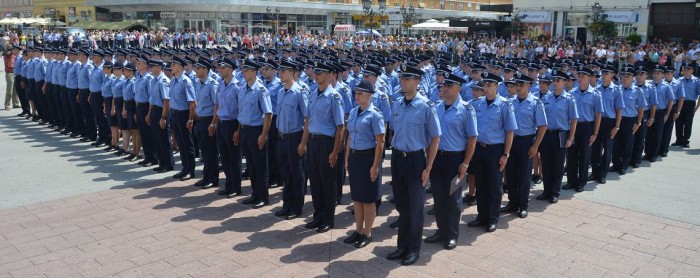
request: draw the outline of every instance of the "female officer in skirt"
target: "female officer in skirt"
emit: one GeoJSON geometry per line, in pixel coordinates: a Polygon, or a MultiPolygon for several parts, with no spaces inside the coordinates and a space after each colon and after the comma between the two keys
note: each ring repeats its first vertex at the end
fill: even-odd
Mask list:
{"type": "Polygon", "coordinates": [[[349,115],[347,126],[349,135],[346,146],[345,159],[345,164],[348,171],[351,191],[351,198],[354,202],[356,230],[343,241],[348,244],[352,244],[359,249],[371,242],[371,230],[376,214],[376,206],[375,201],[379,198],[379,193],[381,161],[384,145],[385,123],[381,111],[372,104],[372,96],[375,92],[374,87],[368,80],[362,80],[355,88],[355,99],[358,106],[352,109],[349,115]]]}
{"type": "Polygon", "coordinates": [[[123,95],[123,89],[126,83],[126,79],[123,74],[123,64],[117,61],[113,66],[113,73],[116,79],[113,83],[112,88],[113,99],[112,108],[110,115],[116,118],[117,126],[119,131],[122,131],[123,148],[121,148],[114,154],[118,156],[128,155],[127,149],[128,149],[129,140],[125,131],[129,129],[125,117],[122,117],[122,112],[124,104],[123,95]]]}
{"type": "Polygon", "coordinates": [[[103,65],[103,71],[106,76],[101,88],[101,92],[104,99],[103,111],[105,114],[107,120],[107,124],[110,128],[111,132],[111,142],[107,148],[103,149],[108,152],[118,150],[119,131],[118,130],[115,116],[111,114],[113,102],[112,86],[116,79],[112,72],[113,63],[109,61],[105,61],[103,65]]]}

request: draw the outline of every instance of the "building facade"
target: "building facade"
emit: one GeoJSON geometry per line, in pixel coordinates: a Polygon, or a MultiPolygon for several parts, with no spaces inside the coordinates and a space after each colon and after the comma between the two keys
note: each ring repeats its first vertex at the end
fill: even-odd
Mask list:
{"type": "Polygon", "coordinates": [[[34,14],[33,6],[34,4],[34,0],[0,0],[1,15],[4,17],[32,17],[34,14]]]}
{"type": "Polygon", "coordinates": [[[33,13],[35,17],[40,17],[51,18],[55,20],[58,20],[67,24],[71,24],[80,21],[85,21],[96,20],[96,7],[85,0],[32,0],[33,4],[33,13]]]}
{"type": "MultiPolygon", "coordinates": [[[[230,31],[253,33],[264,31],[294,33],[300,32],[319,33],[328,33],[334,24],[356,24],[360,30],[368,18],[364,13],[361,0],[334,0],[260,1],[238,0],[186,0],[182,1],[160,0],[88,0],[88,3],[96,7],[96,15],[98,19],[106,17],[110,20],[145,19],[150,27],[174,30],[197,30],[230,31]]],[[[412,5],[415,9],[414,21],[419,22],[432,18],[472,17],[482,19],[496,19],[500,14],[480,11],[481,5],[496,4],[510,4],[513,0],[498,0],[494,1],[484,0],[458,1],[432,0],[387,0],[384,13],[374,19],[381,22],[379,29],[384,33],[396,33],[405,21],[400,8],[412,5]]],[[[378,0],[372,0],[372,11],[379,12],[378,0]]]]}
{"type": "Polygon", "coordinates": [[[616,24],[618,31],[618,36],[625,37],[632,33],[638,33],[645,41],[649,34],[649,0],[630,0],[624,1],[612,0],[564,1],[519,0],[514,2],[514,12],[522,21],[526,29],[526,34],[530,36],[546,35],[550,37],[555,36],[565,37],[579,41],[592,41],[592,36],[585,27],[593,15],[593,6],[597,3],[602,7],[602,16],[616,24]]]}

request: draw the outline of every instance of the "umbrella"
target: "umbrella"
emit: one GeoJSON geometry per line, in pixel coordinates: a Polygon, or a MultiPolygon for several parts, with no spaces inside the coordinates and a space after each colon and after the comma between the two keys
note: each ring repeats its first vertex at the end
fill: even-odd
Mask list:
{"type": "Polygon", "coordinates": [[[357,31],[356,34],[359,35],[369,35],[369,32],[367,31],[357,31]]]}
{"type": "Polygon", "coordinates": [[[373,35],[376,36],[382,37],[382,36],[378,31],[374,29],[370,29],[373,35]]]}

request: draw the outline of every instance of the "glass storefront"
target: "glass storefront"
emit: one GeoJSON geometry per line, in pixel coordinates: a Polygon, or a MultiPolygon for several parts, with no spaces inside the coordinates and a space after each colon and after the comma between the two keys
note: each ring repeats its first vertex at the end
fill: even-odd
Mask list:
{"type": "Polygon", "coordinates": [[[216,31],[253,33],[270,32],[293,33],[302,32],[315,34],[327,31],[327,15],[314,15],[251,13],[211,12],[149,12],[147,18],[144,13],[140,13],[136,16],[143,19],[147,19],[147,24],[154,29],[185,30],[216,31]]]}

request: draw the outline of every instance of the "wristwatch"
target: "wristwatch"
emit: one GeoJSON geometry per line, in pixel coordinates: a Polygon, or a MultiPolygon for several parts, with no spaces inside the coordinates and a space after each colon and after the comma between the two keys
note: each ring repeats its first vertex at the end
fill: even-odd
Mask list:
{"type": "Polygon", "coordinates": [[[504,153],[503,156],[506,156],[504,157],[509,158],[509,154],[508,153],[504,153]]]}
{"type": "Polygon", "coordinates": [[[619,127],[615,127],[615,130],[619,131],[620,128],[619,127]]]}
{"type": "Polygon", "coordinates": [[[161,116],[161,119],[167,119],[167,116],[161,116]]]}

